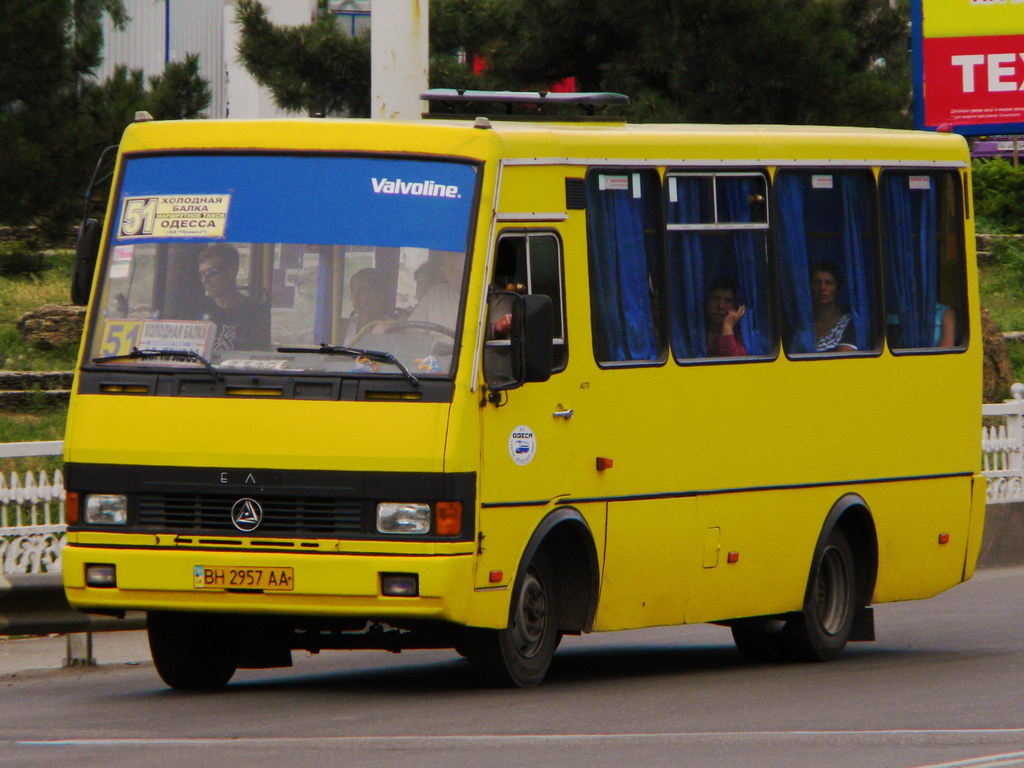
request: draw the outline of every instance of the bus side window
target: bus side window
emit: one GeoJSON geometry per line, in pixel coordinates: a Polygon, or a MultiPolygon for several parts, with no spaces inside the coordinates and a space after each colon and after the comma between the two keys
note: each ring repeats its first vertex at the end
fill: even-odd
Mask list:
{"type": "Polygon", "coordinates": [[[585,181],[593,342],[595,358],[600,363],[656,363],[662,361],[664,347],[660,329],[662,280],[661,245],[662,237],[660,182],[657,170],[615,170],[590,170],[585,181]]]}
{"type": "Polygon", "coordinates": [[[785,346],[789,354],[809,354],[831,352],[875,352],[880,346],[878,285],[872,176],[869,172],[857,170],[808,169],[804,170],[781,170],[776,174],[774,187],[777,216],[775,229],[779,258],[780,294],[783,308],[785,346]]]}
{"type": "Polygon", "coordinates": [[[768,230],[766,177],[762,173],[703,172],[667,174],[666,180],[668,204],[668,286],[672,348],[677,361],[710,358],[767,357],[774,352],[774,329],[770,298],[767,247],[768,230]]]}
{"type": "Polygon", "coordinates": [[[946,171],[884,171],[880,177],[882,241],[886,262],[887,334],[890,348],[896,350],[923,349],[962,346],[966,343],[964,257],[962,237],[963,219],[957,174],[946,171]]]}
{"type": "Polygon", "coordinates": [[[567,364],[568,354],[565,316],[561,243],[556,234],[551,232],[506,232],[499,235],[492,283],[495,287],[522,293],[546,295],[551,298],[554,318],[554,371],[563,370],[567,364]]]}

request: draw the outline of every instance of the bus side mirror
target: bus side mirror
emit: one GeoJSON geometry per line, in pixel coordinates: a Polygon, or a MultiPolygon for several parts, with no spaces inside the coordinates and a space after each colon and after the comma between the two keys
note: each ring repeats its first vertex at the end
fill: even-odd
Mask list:
{"type": "Polygon", "coordinates": [[[488,389],[492,392],[516,388],[528,382],[542,382],[550,378],[553,365],[553,307],[550,297],[543,295],[521,295],[512,291],[492,290],[488,298],[488,312],[483,362],[484,376],[488,389]]]}
{"type": "Polygon", "coordinates": [[[88,218],[83,220],[76,243],[76,250],[71,288],[71,301],[77,305],[84,305],[88,303],[92,282],[97,260],[101,230],[100,224],[96,219],[88,218]]]}

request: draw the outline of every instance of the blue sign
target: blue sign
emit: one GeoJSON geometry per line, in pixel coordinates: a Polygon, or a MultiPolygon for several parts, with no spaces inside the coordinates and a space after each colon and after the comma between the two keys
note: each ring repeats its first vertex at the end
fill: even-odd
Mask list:
{"type": "Polygon", "coordinates": [[[120,188],[119,223],[115,236],[117,243],[195,241],[264,242],[409,247],[466,252],[478,169],[469,163],[408,159],[330,156],[208,155],[164,155],[128,159],[120,188]]]}

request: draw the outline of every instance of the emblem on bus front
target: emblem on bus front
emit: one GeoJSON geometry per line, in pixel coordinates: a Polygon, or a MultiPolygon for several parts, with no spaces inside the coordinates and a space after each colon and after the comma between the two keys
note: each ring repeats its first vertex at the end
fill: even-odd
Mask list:
{"type": "Polygon", "coordinates": [[[262,507],[256,500],[247,497],[239,499],[235,502],[231,509],[231,519],[234,526],[239,530],[245,532],[250,532],[256,529],[262,521],[263,513],[262,507]]]}

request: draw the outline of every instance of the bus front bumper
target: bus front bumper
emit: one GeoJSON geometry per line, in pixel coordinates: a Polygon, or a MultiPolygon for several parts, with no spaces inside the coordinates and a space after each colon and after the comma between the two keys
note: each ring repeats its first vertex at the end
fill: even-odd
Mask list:
{"type": "Polygon", "coordinates": [[[480,616],[472,619],[474,557],[470,554],[415,556],[371,554],[300,554],[268,552],[141,550],[92,546],[82,547],[69,543],[62,552],[65,591],[72,607],[85,611],[161,610],[256,614],[353,617],[371,620],[404,619],[437,620],[480,626],[480,616]],[[399,583],[416,585],[415,593],[392,597],[383,593],[386,577],[400,576],[399,583]],[[105,587],[86,584],[87,565],[111,575],[114,581],[105,587]]]}

